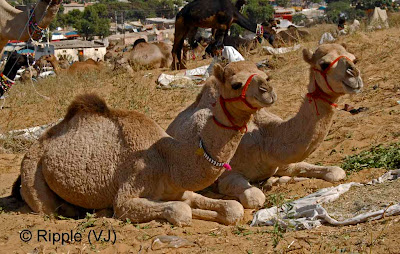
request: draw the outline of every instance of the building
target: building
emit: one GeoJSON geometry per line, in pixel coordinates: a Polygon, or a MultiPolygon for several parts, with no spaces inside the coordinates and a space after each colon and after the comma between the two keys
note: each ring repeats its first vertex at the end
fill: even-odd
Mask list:
{"type": "Polygon", "coordinates": [[[63,4],[64,9],[63,14],[67,14],[69,12],[73,10],[78,10],[82,12],[83,12],[85,8],[85,4],[81,4],[74,2],[72,2],[68,4],[63,4]]]}
{"type": "Polygon", "coordinates": [[[156,18],[155,18],[146,18],[145,23],[148,24],[153,24],[157,26],[155,27],[159,30],[165,29],[169,29],[174,28],[175,24],[175,19],[156,18]]]}
{"type": "Polygon", "coordinates": [[[68,40],[63,40],[65,41],[60,41],[50,42],[50,46],[54,46],[54,55],[58,58],[65,56],[73,61],[85,60],[90,58],[97,61],[98,59],[103,60],[106,53],[106,44],[95,41],[68,40]]]}

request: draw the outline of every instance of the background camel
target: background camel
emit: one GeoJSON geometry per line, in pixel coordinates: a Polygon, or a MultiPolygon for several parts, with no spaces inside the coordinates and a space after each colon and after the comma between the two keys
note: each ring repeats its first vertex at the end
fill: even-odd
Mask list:
{"type": "MultiPolygon", "coordinates": [[[[34,39],[39,39],[42,33],[34,33],[32,27],[33,26],[26,26],[28,22],[28,14],[16,9],[10,5],[4,0],[0,0],[0,17],[1,15],[0,24],[0,53],[9,40],[16,40],[25,41],[29,39],[30,37],[29,33],[34,36],[34,39]],[[29,27],[29,29],[25,28],[29,27]]],[[[60,6],[61,0],[39,0],[35,7],[34,16],[32,19],[40,28],[46,28],[52,21],[56,15],[60,6]]]]}
{"type": "MultiPolygon", "coordinates": [[[[213,183],[229,165],[221,163],[231,159],[243,134],[242,129],[220,126],[245,125],[258,108],[270,105],[274,102],[275,95],[272,88],[261,75],[254,77],[243,65],[233,63],[223,68],[217,64],[214,68],[214,75],[207,80],[206,89],[219,89],[220,98],[233,98],[245,94],[247,106],[243,101],[219,103],[211,110],[205,108],[206,115],[199,116],[205,127],[196,137],[194,142],[180,142],[168,136],[162,128],[144,115],[134,111],[110,110],[103,100],[94,95],[79,96],[70,106],[64,120],[49,130],[31,148],[22,161],[21,172],[21,196],[33,211],[48,214],[54,213],[60,207],[67,211],[70,204],[90,209],[114,208],[115,215],[121,219],[129,219],[136,222],[144,222],[161,218],[180,226],[191,224],[192,218],[216,221],[226,224],[236,223],[243,216],[243,208],[237,201],[213,200],[192,192],[203,189],[213,183]]],[[[19,187],[16,183],[14,191],[19,187]]]]}
{"type": "Polygon", "coordinates": [[[55,73],[58,75],[65,71],[69,74],[73,74],[91,71],[101,70],[103,67],[103,63],[100,61],[95,61],[92,59],[87,59],[86,61],[82,62],[75,62],[66,69],[62,69],[60,66],[59,62],[55,56],[53,55],[46,55],[43,59],[51,63],[55,73]]]}
{"type": "MultiPolygon", "coordinates": [[[[224,38],[227,34],[232,24],[235,23],[252,32],[257,33],[258,25],[245,18],[233,4],[230,0],[194,0],[182,8],[178,13],[176,18],[173,49],[172,50],[172,56],[173,60],[171,68],[174,69],[185,69],[186,67],[182,61],[182,50],[185,38],[189,38],[189,44],[193,46],[195,35],[199,27],[206,28],[213,28],[215,32],[214,37],[215,41],[210,46],[217,49],[222,47],[224,38]]],[[[273,37],[270,37],[267,32],[262,35],[272,43],[273,37]]]]}
{"type": "Polygon", "coordinates": [[[172,47],[168,44],[164,42],[160,42],[150,43],[147,42],[143,39],[136,40],[130,53],[129,52],[128,60],[132,65],[139,64],[137,65],[153,68],[166,68],[170,66],[172,62],[171,51],[172,47]]]}
{"type": "MultiPolygon", "coordinates": [[[[232,172],[226,172],[219,178],[218,183],[219,192],[239,199],[245,208],[254,208],[264,205],[265,197],[262,191],[255,187],[251,186],[250,181],[258,181],[266,179],[274,175],[283,176],[297,176],[321,178],[330,181],[337,181],[342,179],[347,175],[341,168],[333,166],[319,166],[301,162],[313,152],[325,138],[329,129],[335,111],[334,106],[341,95],[359,92],[363,85],[359,71],[354,64],[355,56],[348,52],[343,46],[336,44],[327,44],[319,47],[314,54],[310,51],[305,49],[303,53],[305,61],[310,64],[310,81],[308,87],[309,92],[304,99],[299,111],[295,116],[287,120],[283,120],[279,117],[264,110],[259,111],[248,127],[248,132],[243,138],[231,163],[233,168],[232,172]]],[[[190,140],[192,136],[201,131],[202,126],[190,115],[197,113],[195,108],[191,106],[177,116],[168,128],[167,133],[180,140],[190,140]]],[[[215,95],[205,90],[203,96],[208,99],[203,104],[204,108],[211,107],[216,99],[215,95]]]]}
{"type": "Polygon", "coordinates": [[[287,30],[279,31],[281,32],[276,33],[276,35],[273,47],[282,47],[297,43],[310,37],[310,33],[308,31],[302,30],[299,29],[294,26],[289,26],[287,30]]]}
{"type": "Polygon", "coordinates": [[[15,51],[8,56],[7,61],[4,67],[3,71],[0,75],[0,97],[6,92],[10,89],[15,82],[14,80],[17,74],[17,72],[20,68],[24,66],[28,66],[28,61],[33,61],[33,59],[25,55],[23,55],[19,54],[15,51]]]}

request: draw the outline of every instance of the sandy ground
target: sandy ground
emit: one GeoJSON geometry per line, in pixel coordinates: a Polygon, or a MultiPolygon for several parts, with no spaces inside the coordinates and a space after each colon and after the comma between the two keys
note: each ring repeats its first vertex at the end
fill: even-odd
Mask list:
{"type": "MultiPolygon", "coordinates": [[[[388,217],[380,220],[352,226],[340,227],[322,226],[316,229],[297,232],[288,232],[279,238],[272,227],[248,227],[253,211],[249,209],[239,226],[224,226],[216,223],[194,220],[192,227],[176,228],[161,220],[137,225],[111,218],[103,214],[78,220],[56,219],[31,213],[28,207],[9,196],[13,182],[17,177],[24,149],[23,143],[16,154],[16,143],[2,143],[0,150],[0,253],[91,253],[99,251],[106,253],[274,253],[400,253],[399,222],[400,216],[388,217]],[[176,249],[151,243],[160,235],[175,235],[188,240],[187,246],[176,249]],[[28,243],[20,240],[29,234],[22,230],[31,230],[32,238],[28,243]],[[64,245],[59,241],[51,241],[58,238],[58,234],[64,233],[64,245]],[[98,237],[103,229],[103,240],[95,241],[94,232],[98,237]],[[114,245],[107,241],[109,231],[112,240],[116,240],[114,245]],[[281,240],[274,249],[274,238],[281,240]],[[37,237],[46,233],[46,237],[37,237]]],[[[307,161],[330,165],[340,165],[346,156],[354,154],[378,144],[386,144],[400,141],[400,106],[397,102],[400,98],[400,46],[400,31],[397,27],[386,30],[369,33],[359,33],[343,39],[350,51],[357,55],[365,86],[363,93],[342,98],[338,108],[342,108],[346,103],[356,107],[368,107],[367,111],[355,115],[338,110],[326,139],[307,161]]],[[[36,85],[39,92],[52,97],[49,102],[34,93],[30,84],[14,86],[7,101],[7,108],[0,111],[0,132],[48,123],[61,118],[74,95],[82,92],[95,91],[105,98],[114,107],[133,109],[143,112],[157,121],[165,129],[174,117],[194,100],[200,88],[165,90],[155,89],[155,81],[161,72],[173,73],[167,70],[139,71],[136,76],[101,74],[95,79],[90,76],[77,80],[71,79],[51,78],[36,85]]],[[[275,68],[270,72],[278,95],[278,102],[270,110],[284,118],[292,117],[299,108],[308,80],[307,66],[302,59],[301,52],[297,51],[277,58],[256,54],[248,57],[255,62],[268,59],[275,68]]],[[[300,198],[321,188],[337,185],[320,180],[312,179],[303,182],[272,187],[265,195],[279,194],[288,199],[300,198]]],[[[386,185],[384,191],[370,189],[349,194],[345,199],[347,203],[356,206],[367,199],[360,199],[368,195],[378,201],[384,199],[386,195],[397,195],[392,201],[399,201],[397,192],[399,182],[386,185]]],[[[343,182],[355,181],[366,182],[383,174],[384,169],[366,169],[360,172],[351,174],[343,182]]],[[[210,60],[190,62],[189,69],[207,64],[210,60]]],[[[338,201],[337,207],[345,206],[345,210],[353,209],[338,201]]],[[[316,43],[306,43],[307,48],[315,48],[316,43]]]]}

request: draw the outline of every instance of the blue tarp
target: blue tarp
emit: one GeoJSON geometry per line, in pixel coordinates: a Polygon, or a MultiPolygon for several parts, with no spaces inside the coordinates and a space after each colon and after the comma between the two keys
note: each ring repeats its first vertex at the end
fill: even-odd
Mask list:
{"type": "Polygon", "coordinates": [[[17,51],[17,53],[22,54],[33,54],[35,51],[31,49],[25,49],[17,51]]]}

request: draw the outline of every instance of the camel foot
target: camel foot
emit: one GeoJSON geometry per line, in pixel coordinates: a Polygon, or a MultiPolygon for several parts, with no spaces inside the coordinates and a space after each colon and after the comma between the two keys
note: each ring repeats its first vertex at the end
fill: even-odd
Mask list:
{"type": "Polygon", "coordinates": [[[323,177],[324,180],[331,182],[336,182],[341,180],[345,178],[346,177],[346,173],[342,168],[334,166],[330,167],[329,167],[326,173],[323,177]]]}
{"type": "Polygon", "coordinates": [[[167,220],[174,225],[181,227],[190,225],[192,221],[192,212],[191,208],[188,204],[181,202],[175,202],[170,205],[164,209],[162,217],[167,220]]]}
{"type": "Polygon", "coordinates": [[[255,187],[250,187],[252,188],[247,189],[241,194],[239,196],[240,203],[242,204],[244,208],[249,209],[255,209],[263,206],[265,202],[266,198],[263,192],[259,189],[255,187]]]}

